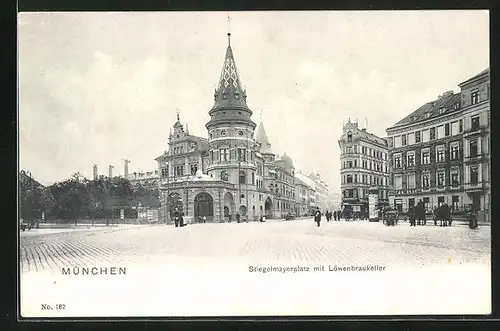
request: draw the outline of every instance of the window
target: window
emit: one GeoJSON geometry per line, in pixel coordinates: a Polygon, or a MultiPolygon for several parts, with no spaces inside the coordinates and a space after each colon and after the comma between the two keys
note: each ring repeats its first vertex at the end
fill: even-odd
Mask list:
{"type": "Polygon", "coordinates": [[[478,156],[478,140],[476,139],[469,141],[470,150],[469,148],[469,155],[470,157],[474,157],[478,156]]]}
{"type": "Polygon", "coordinates": [[[430,164],[430,152],[429,148],[428,148],[421,150],[421,164],[423,165],[430,164]]]}
{"type": "Polygon", "coordinates": [[[347,140],[348,142],[352,142],[352,133],[350,132],[348,132],[347,136],[347,140]]]}
{"type": "Polygon", "coordinates": [[[400,168],[402,167],[401,162],[401,154],[395,154],[393,158],[394,163],[394,167],[396,168],[400,168]]]}
{"type": "Polygon", "coordinates": [[[252,185],[255,185],[255,174],[256,173],[252,172],[252,185]]]}
{"type": "Polygon", "coordinates": [[[428,128],[427,130],[423,130],[422,133],[422,142],[426,142],[430,141],[430,133],[428,128]]]}
{"type": "Polygon", "coordinates": [[[225,148],[221,149],[220,150],[220,154],[219,152],[220,157],[220,161],[228,161],[229,159],[229,149],[225,148]]]}
{"type": "Polygon", "coordinates": [[[426,189],[430,187],[430,173],[428,172],[424,172],[423,174],[422,172],[421,178],[422,184],[422,188],[426,189]]]}
{"type": "Polygon", "coordinates": [[[479,130],[480,126],[480,120],[479,116],[475,116],[471,118],[471,131],[475,131],[479,130]]]}
{"type": "Polygon", "coordinates": [[[445,137],[445,129],[444,125],[442,125],[437,127],[437,139],[441,139],[445,137]]]}
{"type": "Polygon", "coordinates": [[[244,172],[243,170],[239,172],[239,183],[241,184],[245,184],[246,182],[246,175],[245,170],[244,172]]]}
{"type": "Polygon", "coordinates": [[[430,209],[430,198],[428,197],[424,197],[423,200],[424,206],[426,211],[429,211],[430,209]]]}
{"type": "Polygon", "coordinates": [[[357,174],[354,174],[354,183],[357,183],[357,174]]]}
{"type": "Polygon", "coordinates": [[[446,110],[446,108],[444,107],[442,107],[438,109],[438,113],[440,114],[444,114],[444,113],[446,110]]]}
{"type": "Polygon", "coordinates": [[[402,142],[402,146],[406,146],[407,144],[407,136],[408,135],[404,134],[401,136],[402,142]]]}
{"type": "Polygon", "coordinates": [[[458,168],[451,168],[450,171],[450,181],[451,187],[458,187],[460,184],[459,176],[459,172],[458,168]]]}
{"type": "Polygon", "coordinates": [[[450,160],[458,160],[459,158],[459,143],[457,142],[455,142],[450,144],[450,160]]]}
{"type": "Polygon", "coordinates": [[[457,135],[460,133],[459,126],[459,121],[454,121],[456,122],[452,122],[451,127],[451,134],[452,136],[457,135]]]}
{"type": "Polygon", "coordinates": [[[191,164],[190,167],[190,173],[193,175],[195,175],[198,170],[198,164],[191,164]]]}
{"type": "Polygon", "coordinates": [[[353,181],[352,175],[347,175],[346,178],[346,183],[352,183],[353,181]]]}
{"type": "Polygon", "coordinates": [[[226,131],[222,130],[224,131],[221,131],[221,136],[225,136],[226,135],[226,131]]]}
{"type": "Polygon", "coordinates": [[[167,177],[168,175],[168,169],[166,168],[162,168],[161,171],[161,176],[163,177],[167,177]]]}
{"type": "Polygon", "coordinates": [[[444,204],[444,196],[439,196],[438,199],[438,207],[439,207],[444,204]]]}
{"type": "Polygon", "coordinates": [[[174,169],[174,175],[177,176],[183,176],[184,174],[184,166],[182,165],[178,166],[177,165],[174,169]]]}
{"type": "Polygon", "coordinates": [[[411,152],[407,152],[407,166],[415,166],[415,152],[413,151],[411,152]]]}
{"type": "Polygon", "coordinates": [[[439,145],[441,146],[436,146],[436,162],[445,162],[445,146],[443,145],[439,145]]]}
{"type": "Polygon", "coordinates": [[[421,135],[420,131],[416,131],[415,134],[415,141],[416,143],[420,143],[421,141],[421,135]]]}
{"type": "Polygon", "coordinates": [[[476,166],[471,166],[470,169],[470,183],[473,184],[478,184],[479,180],[478,171],[478,167],[476,166]]]}
{"type": "Polygon", "coordinates": [[[471,104],[473,105],[479,103],[480,100],[479,95],[479,90],[474,90],[473,92],[472,90],[471,97],[471,104]]]}
{"type": "Polygon", "coordinates": [[[430,128],[430,140],[432,140],[436,139],[436,128],[432,127],[434,128],[430,128]]]}
{"type": "Polygon", "coordinates": [[[238,132],[239,136],[243,136],[243,131],[240,131],[238,132]]]}
{"type": "Polygon", "coordinates": [[[408,189],[412,189],[416,188],[415,173],[412,173],[407,175],[407,187],[408,189]]]}
{"type": "Polygon", "coordinates": [[[452,203],[451,207],[453,211],[458,211],[459,209],[459,196],[453,195],[452,198],[452,203]]]}
{"type": "Polygon", "coordinates": [[[239,161],[246,161],[246,150],[243,148],[238,148],[237,151],[237,156],[239,161]]]}
{"type": "Polygon", "coordinates": [[[449,136],[450,134],[450,124],[448,123],[444,125],[444,134],[445,136],[449,136]]]}
{"type": "Polygon", "coordinates": [[[402,188],[402,176],[400,175],[395,175],[394,178],[394,186],[396,190],[401,190],[402,188]]]}
{"type": "Polygon", "coordinates": [[[445,170],[443,169],[441,169],[437,171],[436,179],[437,181],[437,187],[440,188],[444,188],[445,184],[445,170]]]}
{"type": "Polygon", "coordinates": [[[408,136],[408,145],[411,145],[415,143],[415,133],[409,133],[408,136]]]}
{"type": "Polygon", "coordinates": [[[459,121],[459,132],[462,133],[463,131],[463,121],[461,118],[459,121]]]}
{"type": "Polygon", "coordinates": [[[396,136],[394,139],[394,147],[397,148],[401,147],[402,145],[402,137],[400,136],[396,136]]]}
{"type": "Polygon", "coordinates": [[[357,160],[354,160],[354,167],[357,168],[357,160]]]}

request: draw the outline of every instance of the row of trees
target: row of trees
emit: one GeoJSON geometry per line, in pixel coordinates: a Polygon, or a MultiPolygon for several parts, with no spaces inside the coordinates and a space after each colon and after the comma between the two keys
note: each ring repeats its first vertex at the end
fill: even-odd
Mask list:
{"type": "Polygon", "coordinates": [[[106,219],[119,218],[121,209],[125,210],[125,218],[132,218],[137,217],[137,207],[141,206],[150,207],[160,207],[159,189],[155,186],[139,185],[132,185],[129,180],[122,178],[113,178],[101,177],[96,180],[89,180],[77,173],[67,180],[56,183],[48,187],[39,186],[20,189],[20,210],[21,218],[28,220],[39,220],[43,211],[46,218],[67,221],[76,221],[83,218],[94,219],[106,219]]]}

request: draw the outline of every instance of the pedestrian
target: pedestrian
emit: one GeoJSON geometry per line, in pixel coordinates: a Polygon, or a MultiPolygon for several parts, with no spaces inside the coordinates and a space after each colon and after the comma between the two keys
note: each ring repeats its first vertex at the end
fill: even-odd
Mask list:
{"type": "Polygon", "coordinates": [[[174,221],[175,227],[179,227],[179,214],[177,210],[174,213],[174,221]]]}
{"type": "Polygon", "coordinates": [[[334,221],[337,221],[337,212],[335,211],[334,210],[333,215],[334,221]]]}
{"type": "Polygon", "coordinates": [[[410,206],[408,212],[409,219],[410,223],[410,226],[415,226],[415,208],[414,206],[410,206]]]}
{"type": "Polygon", "coordinates": [[[424,225],[425,211],[424,205],[422,200],[420,199],[417,205],[417,217],[418,225],[424,225]]]}
{"type": "Polygon", "coordinates": [[[317,224],[318,228],[320,226],[321,218],[321,213],[319,209],[317,209],[315,213],[314,220],[317,224]]]}
{"type": "Polygon", "coordinates": [[[203,216],[203,223],[206,223],[207,218],[205,217],[207,216],[203,216]]]}
{"type": "Polygon", "coordinates": [[[237,212],[236,217],[237,223],[240,223],[240,214],[238,213],[237,212]]]}
{"type": "Polygon", "coordinates": [[[184,227],[186,224],[184,222],[184,214],[185,213],[181,212],[179,217],[179,221],[180,227],[184,227]]]}

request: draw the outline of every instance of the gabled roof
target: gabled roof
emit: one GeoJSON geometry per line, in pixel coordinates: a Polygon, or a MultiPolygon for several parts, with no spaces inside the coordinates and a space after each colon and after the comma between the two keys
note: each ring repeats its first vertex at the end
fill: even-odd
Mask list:
{"type": "Polygon", "coordinates": [[[265,154],[273,154],[269,140],[262,121],[261,121],[257,130],[256,136],[255,141],[256,139],[256,142],[260,143],[260,153],[265,154]]]}
{"type": "Polygon", "coordinates": [[[461,86],[482,76],[488,74],[489,74],[490,70],[489,66],[488,68],[487,68],[483,70],[479,73],[470,78],[463,82],[458,85],[459,86],[461,86]]]}
{"type": "Polygon", "coordinates": [[[419,122],[421,121],[457,111],[459,109],[454,107],[456,105],[460,106],[460,93],[456,93],[451,95],[442,97],[430,102],[428,102],[420,107],[416,110],[401,120],[396,123],[391,127],[386,130],[388,130],[397,127],[419,122]]]}

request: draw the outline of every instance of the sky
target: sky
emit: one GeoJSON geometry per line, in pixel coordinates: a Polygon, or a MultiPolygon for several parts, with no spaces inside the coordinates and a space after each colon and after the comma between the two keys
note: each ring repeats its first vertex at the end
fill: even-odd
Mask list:
{"type": "Polygon", "coordinates": [[[110,164],[115,166],[114,174],[123,174],[123,159],[130,159],[129,172],[157,170],[156,158],[167,149],[168,136],[179,109],[181,122],[187,123],[191,134],[207,137],[205,126],[213,103],[213,94],[220,75],[227,45],[227,31],[231,32],[231,45],[242,84],[247,90],[247,104],[253,112],[252,118],[258,125],[262,119],[274,151],[278,154],[286,153],[293,158],[296,171],[319,173],[329,186],[330,192],[340,192],[340,152],[338,144],[344,122],[350,118],[362,124],[367,120],[367,131],[386,137],[385,130],[422,105],[448,90],[459,91],[458,84],[489,66],[489,11],[442,10],[437,11],[361,11],[231,12],[229,24],[227,12],[99,12],[20,13],[18,18],[19,94],[19,168],[32,172],[34,178],[47,185],[67,178],[76,171],[91,179],[93,163],[98,165],[100,174],[107,175],[110,164]]]}

